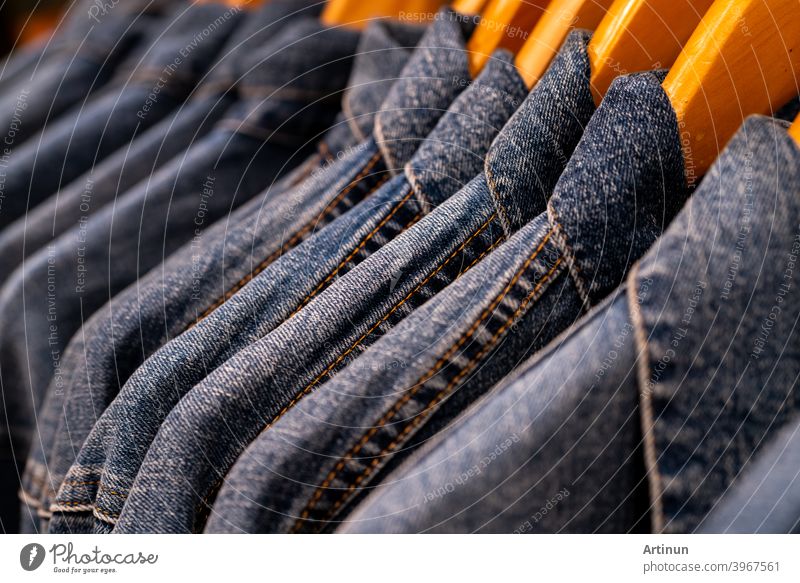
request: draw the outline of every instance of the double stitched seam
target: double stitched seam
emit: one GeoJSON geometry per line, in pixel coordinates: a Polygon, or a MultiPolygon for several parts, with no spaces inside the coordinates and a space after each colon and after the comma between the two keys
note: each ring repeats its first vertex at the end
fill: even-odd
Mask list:
{"type": "Polygon", "coordinates": [[[591,300],[573,250],[569,243],[567,235],[561,224],[557,213],[552,205],[548,204],[547,211],[554,239],[566,261],[570,275],[574,282],[579,295],[582,301],[584,311],[588,311],[591,306],[591,300]]]}
{"type": "Polygon", "coordinates": [[[500,220],[505,232],[510,236],[513,232],[510,221],[506,213],[506,210],[499,192],[493,172],[489,164],[487,163],[484,171],[490,191],[494,200],[500,220]]]}
{"type": "MultiPolygon", "coordinates": [[[[323,281],[319,284],[305,297],[294,311],[290,314],[289,319],[300,311],[345,267],[349,264],[352,260],[361,250],[395,215],[408,201],[413,193],[413,189],[409,189],[408,193],[404,196],[384,218],[376,225],[374,229],[363,238],[359,243],[326,277],[323,281]]],[[[416,220],[419,215],[412,219],[412,222],[416,220]]]]}
{"type": "MultiPolygon", "coordinates": [[[[423,287],[445,267],[473,240],[477,237],[489,226],[495,215],[493,214],[481,227],[466,240],[440,265],[391,309],[388,313],[372,326],[342,354],[299,393],[267,424],[262,432],[267,430],[278,421],[298,402],[311,391],[316,384],[351,353],[373,332],[401,307],[415,296],[423,287]]],[[[502,237],[495,241],[466,267],[459,275],[467,271],[503,241],[502,237]]]]}
{"type": "MultiPolygon", "coordinates": [[[[307,223],[284,244],[261,262],[199,316],[189,327],[190,328],[210,314],[234,295],[269,266],[278,256],[292,247],[319,222],[319,218],[315,218],[307,223]]],[[[380,153],[376,153],[367,163],[350,184],[332,201],[326,207],[322,212],[323,220],[327,220],[328,216],[335,208],[368,174],[381,158],[380,153]]],[[[368,195],[378,189],[383,182],[378,182],[370,191],[368,195]]]]}
{"type": "Polygon", "coordinates": [[[652,392],[654,388],[650,381],[650,370],[649,353],[646,329],[639,303],[638,294],[638,280],[639,264],[637,263],[631,271],[627,290],[628,296],[628,306],[634,330],[634,338],[636,342],[636,355],[637,379],[639,387],[640,417],[642,436],[645,468],[647,475],[649,489],[651,516],[651,528],[654,533],[661,533],[665,525],[665,520],[663,508],[663,493],[661,476],[658,468],[655,438],[655,427],[652,400],[652,392]]]}
{"type": "Polygon", "coordinates": [[[96,506],[93,511],[94,517],[105,523],[115,526],[116,522],[120,515],[119,513],[110,513],[96,506]]]}
{"type": "Polygon", "coordinates": [[[50,510],[53,513],[69,513],[88,512],[92,512],[95,507],[91,504],[87,504],[81,501],[69,502],[71,501],[66,501],[51,505],[50,510]]]}
{"type": "MultiPolygon", "coordinates": [[[[413,388],[394,404],[390,410],[380,418],[376,426],[369,430],[349,452],[343,456],[316,491],[292,529],[294,533],[299,531],[327,489],[345,466],[347,460],[357,455],[363,448],[425,385],[473,335],[514,287],[530,265],[542,251],[550,238],[551,232],[549,232],[516,273],[512,279],[459,340],[436,362],[432,368],[415,383],[413,388]]],[[[542,288],[555,272],[561,262],[560,258],[486,345],[444,389],[438,393],[424,410],[430,411],[477,363],[492,346],[529,302],[542,288]]],[[[383,456],[405,438],[424,418],[420,413],[388,447],[384,448],[347,489],[329,512],[324,520],[332,516],[347,499],[352,491],[367,477],[378,464],[383,456]]]]}

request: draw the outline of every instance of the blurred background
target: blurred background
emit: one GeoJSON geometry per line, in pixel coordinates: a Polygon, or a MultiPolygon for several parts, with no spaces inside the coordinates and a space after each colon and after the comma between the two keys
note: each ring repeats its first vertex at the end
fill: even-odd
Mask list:
{"type": "Polygon", "coordinates": [[[0,56],[4,56],[18,45],[46,40],[53,29],[57,24],[63,9],[70,0],[0,0],[0,56]]]}

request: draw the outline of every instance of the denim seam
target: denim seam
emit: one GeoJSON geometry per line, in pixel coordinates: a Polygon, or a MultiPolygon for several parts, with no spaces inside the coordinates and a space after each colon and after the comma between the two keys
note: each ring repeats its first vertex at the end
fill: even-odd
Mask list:
{"type": "Polygon", "coordinates": [[[405,168],[405,173],[414,191],[420,205],[426,214],[430,212],[433,205],[432,204],[429,197],[425,193],[425,189],[409,162],[405,168]]]}
{"type": "MultiPolygon", "coordinates": [[[[217,303],[206,311],[199,319],[191,324],[188,329],[207,316],[233,296],[234,294],[262,271],[284,250],[282,246],[261,263],[258,268],[237,283],[224,297],[219,299],[217,303]]],[[[364,178],[380,159],[380,153],[376,153],[373,157],[364,167],[358,176],[327,206],[325,212],[329,212],[364,178]]],[[[64,483],[87,485],[100,484],[99,490],[108,491],[125,500],[127,495],[103,488],[101,479],[88,482],[65,481],[64,483]]],[[[388,176],[374,185],[367,194],[368,196],[380,187],[390,177],[388,176]]],[[[109,522],[110,518],[114,517],[114,513],[97,507],[106,517],[104,521],[109,522]]],[[[316,218],[303,226],[309,228],[318,222],[320,218],[316,218]]],[[[92,507],[96,507],[94,502],[88,502],[92,507]]],[[[294,235],[303,236],[299,232],[294,235]]]]}
{"type": "Polygon", "coordinates": [[[347,266],[350,262],[358,253],[395,215],[406,204],[413,194],[413,189],[409,188],[408,192],[392,209],[359,243],[326,277],[323,281],[316,286],[300,303],[294,311],[290,314],[289,319],[302,310],[343,268],[347,266]]]}
{"type": "MultiPolygon", "coordinates": [[[[300,229],[284,244],[272,253],[241,279],[213,304],[203,312],[199,318],[188,327],[190,328],[209,315],[223,304],[263,271],[286,249],[291,249],[294,244],[320,220],[317,216],[307,223],[300,229]]],[[[323,221],[327,216],[338,203],[346,197],[380,160],[380,154],[376,153],[367,163],[360,172],[341,193],[328,204],[322,212],[323,221]]]]}
{"type": "Polygon", "coordinates": [[[663,506],[663,487],[658,465],[654,431],[655,427],[652,400],[652,390],[649,386],[649,350],[646,330],[638,299],[638,293],[633,292],[639,289],[638,282],[639,263],[632,268],[629,278],[628,293],[628,307],[634,329],[634,336],[636,344],[636,355],[637,379],[639,387],[640,419],[643,443],[645,470],[646,468],[649,489],[651,516],[651,530],[656,533],[661,533],[665,526],[665,520],[663,506]]]}
{"type": "Polygon", "coordinates": [[[396,162],[393,158],[391,150],[388,147],[384,135],[381,114],[377,114],[375,119],[373,131],[376,138],[376,144],[381,151],[387,166],[388,171],[392,174],[396,174],[397,171],[396,166],[396,162]]]}
{"type": "MultiPolygon", "coordinates": [[[[373,325],[341,355],[290,401],[265,427],[262,432],[266,431],[282,418],[294,405],[312,390],[314,386],[338,364],[343,360],[354,350],[376,329],[415,295],[434,277],[456,257],[467,245],[484,231],[495,217],[494,213],[484,224],[455,250],[433,271],[401,300],[393,306],[391,310],[373,325]]],[[[501,242],[501,237],[494,242],[459,274],[459,276],[467,271],[492,250],[501,242]]]]}
{"type": "MultiPolygon", "coordinates": [[[[336,275],[340,269],[344,267],[371,238],[387,223],[411,197],[413,191],[409,189],[409,192],[375,228],[375,229],[362,240],[357,248],[344,260],[337,267],[328,277],[328,279],[320,284],[315,290],[308,295],[304,301],[293,314],[299,312],[305,304],[309,302],[320,289],[331,279],[336,275]]],[[[94,508],[106,516],[102,519],[106,522],[119,517],[119,514],[110,512],[95,504],[94,508]]],[[[123,499],[127,499],[127,495],[116,492],[111,492],[123,499]]],[[[101,484],[99,490],[103,489],[101,484]]],[[[375,188],[380,187],[377,184],[375,188]]],[[[386,179],[390,178],[387,175],[386,179]]]]}
{"type": "Polygon", "coordinates": [[[366,140],[368,138],[363,133],[358,125],[355,121],[356,117],[353,112],[351,102],[350,104],[351,95],[350,91],[346,91],[342,99],[342,111],[346,117],[348,127],[359,142],[366,140]]]}
{"type": "Polygon", "coordinates": [[[560,222],[558,215],[552,205],[548,204],[547,208],[547,212],[553,235],[553,239],[567,262],[569,272],[575,284],[583,305],[583,310],[588,311],[592,305],[590,297],[573,250],[569,243],[567,235],[563,227],[560,222]]]}
{"type": "Polygon", "coordinates": [[[119,514],[113,515],[109,513],[98,507],[95,507],[92,512],[92,513],[95,518],[112,526],[116,526],[116,520],[119,516],[119,514]]]}
{"type": "Polygon", "coordinates": [[[380,463],[383,457],[400,445],[413,430],[433,412],[438,403],[447,397],[461,380],[472,372],[478,364],[497,344],[499,340],[522,312],[535,303],[541,295],[542,288],[552,280],[564,258],[559,258],[550,270],[545,276],[523,300],[514,312],[473,359],[442,389],[387,447],[383,449],[364,471],[349,487],[339,500],[334,504],[327,517],[322,520],[326,521],[333,517],[341,506],[346,503],[350,494],[363,480],[368,478],[380,463]]]}
{"type": "Polygon", "coordinates": [[[73,502],[69,501],[51,504],[50,511],[55,514],[74,513],[92,512],[94,508],[94,504],[87,504],[81,501],[73,502]]]}
{"type": "MultiPolygon", "coordinates": [[[[326,490],[346,464],[347,459],[357,455],[363,448],[399,411],[447,362],[453,354],[471,338],[481,325],[492,313],[514,287],[530,265],[542,251],[550,238],[550,231],[540,244],[529,256],[512,279],[473,324],[467,332],[415,383],[412,388],[387,411],[373,428],[368,431],[354,447],[341,459],[319,487],[295,524],[293,532],[298,531],[326,490]]],[[[549,281],[557,268],[563,262],[561,257],[534,288],[516,310],[476,357],[470,361],[454,379],[431,401],[426,410],[433,406],[453,388],[490,349],[536,293],[549,281]]],[[[385,453],[394,448],[423,418],[421,412],[389,446],[381,452],[339,499],[323,520],[329,519],[346,500],[358,484],[370,475],[385,453]]]]}
{"type": "MultiPolygon", "coordinates": [[[[305,396],[310,392],[320,379],[328,373],[366,338],[418,292],[445,267],[473,240],[482,233],[495,217],[493,213],[481,227],[466,240],[443,262],[421,282],[365,333],[341,356],[290,401],[260,432],[262,434],[271,427],[305,396]]],[[[473,259],[471,263],[459,272],[458,277],[470,269],[504,240],[501,236],[496,240],[481,253],[473,259]]],[[[208,502],[222,483],[223,479],[219,479],[210,490],[196,506],[195,512],[196,516],[204,504],[208,507],[208,502]]]]}
{"type": "Polygon", "coordinates": [[[486,178],[489,189],[499,216],[501,225],[507,236],[510,237],[514,232],[511,226],[511,223],[506,213],[506,210],[499,193],[492,169],[488,161],[485,164],[484,174],[486,178]]]}

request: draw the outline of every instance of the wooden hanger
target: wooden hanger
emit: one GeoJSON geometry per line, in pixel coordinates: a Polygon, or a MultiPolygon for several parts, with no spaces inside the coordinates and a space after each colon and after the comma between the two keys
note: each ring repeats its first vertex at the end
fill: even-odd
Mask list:
{"type": "Polygon", "coordinates": [[[788,131],[789,134],[800,147],[800,113],[795,119],[793,123],[790,127],[788,131]]]}
{"type": "Polygon", "coordinates": [[[552,0],[517,55],[515,62],[520,74],[528,87],[532,88],[544,73],[571,29],[577,27],[593,30],[603,18],[613,0],[552,0]]]}
{"type": "Polygon", "coordinates": [[[629,73],[667,67],[673,63],[714,0],[615,0],[598,26],[588,46],[588,53],[591,65],[591,89],[598,106],[615,77],[629,73]]]}
{"type": "Polygon", "coordinates": [[[469,52],[470,70],[473,77],[477,75],[495,50],[503,48],[515,53],[521,48],[530,31],[543,14],[548,0],[491,0],[482,13],[480,22],[466,46],[469,52]]]}
{"type": "Polygon", "coordinates": [[[426,23],[430,20],[428,16],[433,14],[442,6],[449,3],[445,0],[329,0],[324,8],[321,19],[326,25],[333,26],[342,25],[362,29],[372,20],[379,18],[398,18],[402,12],[415,16],[415,20],[426,23]]]}
{"type": "Polygon", "coordinates": [[[462,14],[469,15],[476,15],[482,12],[490,0],[455,0],[452,5],[453,10],[462,14]]]}
{"type": "Polygon", "coordinates": [[[678,118],[685,159],[687,179],[690,183],[703,175],[746,117],[753,113],[769,114],[798,94],[798,76],[800,72],[800,16],[798,12],[798,0],[715,0],[671,69],[663,85],[678,118]]]}

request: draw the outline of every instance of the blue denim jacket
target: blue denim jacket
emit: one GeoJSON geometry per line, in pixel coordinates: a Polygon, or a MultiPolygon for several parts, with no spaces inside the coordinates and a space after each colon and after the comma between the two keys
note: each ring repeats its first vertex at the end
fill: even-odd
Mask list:
{"type": "Polygon", "coordinates": [[[0,227],[7,225],[33,208],[86,171],[95,163],[127,144],[140,132],[153,125],[171,112],[185,99],[213,61],[239,20],[240,11],[216,4],[191,5],[176,16],[168,31],[151,46],[135,71],[119,90],[105,92],[81,108],[76,116],[67,115],[56,121],[34,139],[30,139],[10,153],[0,208],[0,227]]]}
{"type": "MultiPolygon", "coordinates": [[[[231,234],[229,225],[225,237],[229,253],[223,258],[221,251],[212,253],[208,262],[208,279],[201,281],[197,294],[189,303],[175,300],[176,324],[182,327],[215,313],[216,309],[256,276],[262,277],[271,262],[351,207],[388,178],[383,156],[392,156],[395,160],[404,154],[395,150],[396,143],[380,144],[380,150],[374,138],[368,138],[365,142],[343,154],[341,161],[312,174],[308,181],[282,198],[252,211],[244,227],[231,234]]],[[[443,112],[442,106],[463,89],[463,85],[453,81],[467,75],[466,59],[462,56],[467,29],[454,17],[439,20],[426,34],[408,65],[392,88],[376,119],[390,118],[393,127],[408,127],[405,142],[419,141],[418,131],[428,131],[419,121],[425,117],[432,126],[443,112]],[[416,83],[404,83],[405,78],[414,78],[416,83]],[[435,57],[440,52],[445,58],[435,57]]],[[[357,106],[368,112],[371,91],[356,91],[347,95],[345,111],[351,111],[357,106]]],[[[354,134],[367,130],[373,115],[355,115],[351,124],[354,134]]],[[[160,303],[151,308],[154,322],[162,316],[160,303]]],[[[113,361],[104,360],[99,365],[113,374],[113,361]]],[[[382,43],[370,41],[373,46],[369,51],[378,50],[382,43]]],[[[188,276],[191,265],[187,264],[180,271],[188,276]]],[[[174,325],[174,335],[183,329],[174,325]]],[[[107,346],[102,348],[105,354],[109,352],[107,346]]]]}
{"type": "MultiPolygon", "coordinates": [[[[220,56],[189,100],[178,107],[177,111],[142,133],[128,144],[95,165],[87,172],[59,190],[58,196],[52,196],[0,232],[0,278],[5,279],[22,261],[23,257],[30,256],[89,216],[144,179],[208,134],[230,106],[237,101],[237,85],[246,85],[245,80],[252,70],[239,70],[241,65],[258,46],[253,42],[274,35],[284,24],[301,15],[314,14],[316,10],[298,10],[304,2],[297,0],[276,0],[268,3],[259,11],[247,17],[220,51],[220,56]]],[[[264,91],[266,97],[272,91],[264,91]]]]}
{"type": "MultiPolygon", "coordinates": [[[[454,169],[472,165],[476,174],[484,165],[483,149],[474,144],[463,154],[451,146],[442,152],[441,144],[459,144],[457,135],[477,135],[488,130],[494,135],[502,122],[496,112],[505,106],[508,116],[525,94],[524,87],[506,55],[497,55],[475,82],[456,102],[434,132],[406,168],[406,177],[420,197],[439,208],[432,213],[440,218],[432,222],[425,219],[361,265],[371,267],[353,288],[333,293],[352,279],[348,274],[268,336],[241,353],[188,394],[184,401],[213,403],[229,413],[254,399],[263,403],[249,427],[244,425],[230,452],[223,443],[210,454],[221,472],[247,441],[312,390],[333,375],[382,334],[487,253],[501,232],[498,224],[491,230],[479,204],[453,204],[444,197],[460,186],[461,178],[453,175],[454,169]],[[216,398],[207,398],[222,379],[241,390],[224,403],[216,398]],[[487,128],[464,126],[474,117],[487,120],[487,128]],[[251,377],[247,379],[235,372],[245,363],[251,377]],[[469,116],[459,112],[461,103],[468,105],[469,116]],[[405,261],[405,272],[399,278],[396,273],[405,261]],[[255,389],[263,399],[250,392],[255,389]]],[[[536,111],[549,99],[528,98],[509,124],[489,155],[490,160],[504,159],[510,152],[529,150],[520,139],[536,133],[536,111]]],[[[182,517],[167,525],[155,524],[149,510],[140,510],[141,500],[132,496],[122,514],[118,528],[174,529],[182,517]]],[[[585,103],[592,104],[584,68],[576,67],[568,78],[579,81],[563,94],[565,103],[585,94],[585,103]]],[[[547,139],[560,135],[562,119],[557,116],[541,120],[547,139]],[[557,128],[552,134],[548,123],[557,128]]],[[[215,415],[209,410],[200,414],[208,424],[225,423],[225,417],[215,415]]],[[[166,452],[167,441],[159,436],[150,451],[166,452]]],[[[521,197],[530,197],[530,185],[520,180],[517,191],[521,197]]],[[[171,417],[164,426],[180,432],[180,426],[171,417]]],[[[563,143],[571,149],[577,139],[565,134],[563,143]]],[[[146,463],[137,480],[150,473],[153,467],[146,463]]],[[[158,496],[185,495],[164,489],[158,496]]],[[[582,41],[574,54],[585,55],[585,45],[582,41]]],[[[190,522],[176,528],[191,528],[190,522]]],[[[190,512],[192,504],[187,501],[186,507],[190,512]]]]}
{"type": "Polygon", "coordinates": [[[584,319],[474,405],[373,491],[342,529],[346,532],[625,532],[630,531],[693,532],[740,473],[744,465],[797,411],[796,380],[800,370],[800,345],[796,336],[800,290],[793,282],[800,245],[800,150],[787,134],[783,122],[757,116],[748,119],[665,234],[630,272],[626,284],[584,319]]]}
{"type": "Polygon", "coordinates": [[[766,533],[775,534],[800,534],[800,416],[796,416],[774,435],[756,456],[746,461],[741,473],[735,478],[733,483],[700,523],[695,532],[716,534],[721,533],[756,534],[766,533]]]}
{"type": "Polygon", "coordinates": [[[507,239],[469,273],[451,285],[349,365],[347,370],[301,405],[251,447],[228,477],[230,487],[222,492],[215,510],[221,518],[208,526],[246,530],[319,530],[344,514],[363,489],[381,480],[380,476],[464,409],[471,401],[570,324],[592,303],[617,286],[632,258],[639,257],[660,232],[656,218],[663,216],[664,198],[685,199],[683,171],[675,117],[656,75],[647,74],[618,80],[588,124],[547,205],[547,211],[518,230],[521,215],[504,203],[526,198],[495,198],[494,211],[513,227],[505,233],[507,239]],[[277,513],[258,511],[243,501],[253,496],[272,511],[276,492],[287,493],[289,501],[278,506],[285,517],[274,523],[277,513]],[[581,269],[569,270],[567,263],[578,255],[578,249],[592,251],[581,256],[581,269]],[[253,466],[262,463],[278,471],[252,475],[253,466]],[[287,478],[307,485],[288,494],[287,478]],[[665,165],[653,169],[649,161],[661,158],[665,165]],[[310,416],[324,422],[311,425],[301,423],[310,416]],[[626,248],[628,258],[614,254],[626,248]],[[244,474],[250,473],[249,484],[244,484],[244,474]],[[553,236],[558,223],[560,238],[553,236]]]}
{"type": "MultiPolygon", "coordinates": [[[[394,190],[383,189],[268,269],[221,308],[191,331],[168,346],[135,374],[118,409],[138,410],[139,404],[155,397],[164,405],[163,415],[168,413],[177,386],[188,390],[205,375],[199,374],[212,369],[231,355],[237,346],[256,341],[293,312],[299,310],[305,303],[304,296],[313,294],[327,283],[325,269],[308,270],[311,256],[316,269],[322,259],[333,268],[338,262],[357,261],[356,253],[368,254],[407,222],[394,199],[394,190]],[[187,360],[203,365],[188,367],[174,367],[175,352],[184,354],[187,360]],[[219,325],[222,321],[229,332],[224,342],[219,342],[219,325]]],[[[426,181],[424,190],[413,191],[433,205],[447,195],[446,188],[458,189],[458,181],[464,181],[471,168],[478,172],[482,158],[478,149],[485,148],[524,94],[524,87],[509,62],[508,56],[495,62],[451,107],[425,142],[408,166],[421,167],[420,157],[434,166],[440,161],[453,183],[426,181]],[[459,146],[466,135],[471,139],[469,147],[459,146]],[[474,98],[478,95],[484,98],[479,102],[474,98]]],[[[107,486],[102,483],[97,508],[107,509],[107,486]]],[[[403,199],[410,200],[404,193],[412,191],[403,175],[388,184],[403,183],[403,199]]],[[[108,467],[116,467],[120,450],[111,449],[108,467]]],[[[306,383],[300,378],[286,377],[286,384],[306,383]]],[[[113,487],[116,491],[129,489],[119,481],[113,487]]],[[[141,430],[135,439],[144,441],[146,434],[141,430]]],[[[116,432],[119,440],[127,439],[123,432],[116,432]]],[[[142,414],[150,415],[149,411],[140,410],[142,414]]],[[[121,476],[115,471],[106,474],[121,476]]],[[[156,430],[161,420],[156,419],[156,430]]]]}
{"type": "MultiPolygon", "coordinates": [[[[26,451],[34,414],[50,379],[62,380],[61,357],[69,339],[87,318],[113,295],[142,276],[180,246],[200,236],[205,228],[256,194],[301,160],[320,132],[331,125],[339,109],[340,93],[348,78],[359,33],[344,29],[323,29],[316,19],[301,19],[285,28],[246,64],[254,72],[246,78],[249,88],[277,84],[265,100],[260,95],[242,99],[205,139],[145,181],[36,254],[11,275],[0,294],[0,364],[2,368],[4,401],[18,457],[26,451]],[[24,351],[19,351],[19,338],[27,338],[24,351]],[[263,60],[264,67],[252,68],[263,60]],[[281,58],[269,58],[277,52],[281,58]]],[[[9,452],[9,431],[3,427],[0,451],[9,452]]]]}

